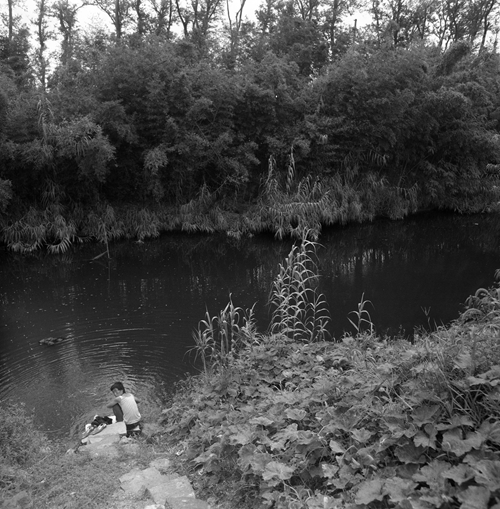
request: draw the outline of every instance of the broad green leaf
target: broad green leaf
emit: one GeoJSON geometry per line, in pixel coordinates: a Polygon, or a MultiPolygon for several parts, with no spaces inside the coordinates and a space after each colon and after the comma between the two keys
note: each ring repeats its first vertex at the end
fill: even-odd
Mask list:
{"type": "Polygon", "coordinates": [[[427,460],[424,454],[426,450],[422,447],[416,447],[413,443],[409,443],[402,446],[397,446],[395,450],[395,454],[401,462],[406,463],[426,463],[427,460]]]}
{"type": "Polygon", "coordinates": [[[470,417],[465,415],[454,415],[449,423],[440,423],[435,427],[439,430],[449,430],[457,428],[460,428],[464,426],[473,427],[474,423],[470,417]]]}
{"type": "Polygon", "coordinates": [[[291,478],[295,469],[284,464],[276,461],[270,461],[266,466],[264,471],[262,475],[263,479],[267,481],[278,478],[281,481],[287,480],[291,478]]]}
{"type": "Polygon", "coordinates": [[[487,488],[474,486],[471,486],[464,491],[457,494],[457,497],[461,503],[460,509],[488,509],[488,505],[490,497],[490,492],[487,488]]]}
{"type": "Polygon", "coordinates": [[[335,465],[327,463],[321,463],[321,468],[323,476],[327,478],[327,479],[331,479],[334,478],[339,470],[339,467],[335,465]]]}
{"type": "Polygon", "coordinates": [[[370,439],[373,434],[373,433],[368,430],[367,431],[364,427],[359,429],[352,429],[351,434],[355,440],[361,443],[365,443],[366,442],[370,439]]]}
{"type": "Polygon", "coordinates": [[[450,466],[447,462],[435,460],[430,463],[422,467],[417,473],[412,476],[412,479],[417,482],[425,483],[431,488],[435,488],[436,490],[440,490],[444,489],[445,482],[442,473],[448,470],[450,466]]]}
{"type": "Polygon", "coordinates": [[[453,453],[459,458],[471,450],[479,448],[483,442],[484,438],[480,433],[474,432],[468,434],[466,439],[462,439],[462,433],[460,429],[452,429],[452,430],[445,432],[442,439],[442,450],[453,453]]]}
{"type": "Polygon", "coordinates": [[[486,460],[481,460],[476,463],[472,466],[476,471],[475,479],[477,483],[487,488],[492,491],[500,490],[500,461],[486,460]]]}
{"type": "Polygon", "coordinates": [[[436,450],[436,442],[437,430],[433,424],[429,423],[424,426],[424,430],[419,431],[414,438],[414,443],[417,447],[421,446],[426,448],[429,447],[436,450]]]}
{"type": "Polygon", "coordinates": [[[464,464],[459,465],[455,466],[442,473],[443,477],[448,479],[452,479],[456,484],[460,485],[474,478],[475,470],[469,466],[464,464]]]}
{"type": "Polygon", "coordinates": [[[262,416],[258,416],[260,417],[255,417],[250,420],[250,424],[258,425],[267,426],[274,424],[275,421],[271,420],[266,417],[262,416]]]}
{"type": "Polygon", "coordinates": [[[436,413],[440,407],[437,405],[426,405],[416,409],[411,416],[414,423],[420,426],[429,423],[434,422],[433,418],[436,413]]]}
{"type": "MultiPolygon", "coordinates": [[[[248,469],[250,466],[254,474],[260,474],[264,471],[266,466],[272,458],[270,454],[254,451],[256,452],[251,453],[251,448],[246,454],[240,454],[239,464],[241,465],[243,470],[248,469]]],[[[250,444],[241,449],[247,448],[253,444],[250,444]]]]}
{"type": "Polygon", "coordinates": [[[229,437],[229,442],[233,445],[245,445],[251,443],[253,439],[253,432],[252,428],[247,427],[243,426],[235,426],[236,432],[231,434],[229,437]]]}
{"type": "Polygon", "coordinates": [[[484,421],[481,425],[479,431],[484,437],[486,442],[488,440],[496,444],[500,445],[500,422],[498,421],[492,423],[488,421],[484,421]]]}
{"type": "Polygon", "coordinates": [[[329,445],[330,448],[333,453],[338,454],[343,454],[345,451],[344,447],[341,444],[334,440],[330,440],[329,445]]]}
{"type": "Polygon", "coordinates": [[[391,502],[398,503],[403,501],[407,499],[409,495],[413,494],[415,487],[416,489],[417,484],[411,480],[399,478],[400,477],[394,477],[385,481],[384,492],[388,494],[391,502]]]}
{"type": "Polygon", "coordinates": [[[361,484],[359,489],[356,494],[355,501],[358,504],[368,504],[376,500],[378,501],[382,501],[385,495],[382,491],[384,485],[384,481],[379,479],[373,479],[375,480],[366,481],[361,484]]]}
{"type": "Polygon", "coordinates": [[[289,419],[299,421],[303,420],[307,415],[307,412],[303,409],[298,409],[288,408],[285,412],[286,415],[289,419]]]}

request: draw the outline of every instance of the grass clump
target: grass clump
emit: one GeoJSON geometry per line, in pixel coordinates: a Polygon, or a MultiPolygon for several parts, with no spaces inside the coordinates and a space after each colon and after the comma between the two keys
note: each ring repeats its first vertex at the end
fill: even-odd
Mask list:
{"type": "Polygon", "coordinates": [[[303,338],[288,334],[287,329],[256,338],[218,367],[186,381],[163,416],[167,436],[183,446],[179,459],[186,473],[195,473],[202,490],[235,507],[309,508],[459,508],[489,509],[500,504],[500,308],[497,289],[480,292],[467,301],[467,309],[457,322],[429,333],[418,333],[412,342],[402,339],[377,337],[369,320],[364,295],[357,314],[358,333],[353,337],[345,336],[340,342],[310,341],[305,329],[303,338]]]}
{"type": "Polygon", "coordinates": [[[157,440],[149,444],[144,438],[134,441],[138,446],[133,455],[123,447],[118,448],[118,457],[92,459],[88,454],[67,453],[68,444],[51,441],[34,426],[33,418],[22,404],[1,402],[0,417],[2,424],[0,428],[0,506],[10,507],[9,503],[16,494],[26,493],[32,507],[39,509],[52,509],[56,508],[75,509],[87,508],[92,509],[115,509],[127,507],[122,500],[114,500],[114,495],[119,489],[119,477],[136,467],[146,468],[151,460],[157,457],[157,453],[169,454],[157,440]]]}

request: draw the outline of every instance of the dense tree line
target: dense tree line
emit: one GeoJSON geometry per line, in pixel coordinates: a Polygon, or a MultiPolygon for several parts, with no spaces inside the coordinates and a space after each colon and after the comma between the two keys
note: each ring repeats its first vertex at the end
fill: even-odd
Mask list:
{"type": "Polygon", "coordinates": [[[63,0],[38,0],[32,26],[23,25],[16,13],[15,0],[9,0],[0,34],[0,220],[3,241],[14,250],[27,251],[44,247],[59,253],[80,239],[95,238],[104,242],[121,237],[144,239],[170,229],[225,231],[235,236],[269,229],[279,235],[299,234],[305,227],[318,234],[323,225],[368,220],[380,215],[398,219],[419,209],[446,208],[464,213],[486,210],[498,201],[497,183],[500,166],[500,63],[496,42],[499,11],[497,0],[375,0],[363,5],[346,0],[264,0],[252,21],[244,16],[245,0],[224,20],[224,4],[219,0],[119,0],[94,2],[110,20],[111,31],[79,29],[76,15],[83,5],[63,0]],[[344,24],[347,14],[362,7],[371,14],[372,23],[360,28],[344,24]],[[49,58],[47,47],[57,31],[60,50],[57,58],[49,58]]]}

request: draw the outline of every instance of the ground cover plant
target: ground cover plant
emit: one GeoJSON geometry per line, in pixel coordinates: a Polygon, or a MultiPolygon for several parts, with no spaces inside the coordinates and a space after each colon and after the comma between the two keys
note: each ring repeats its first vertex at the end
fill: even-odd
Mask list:
{"type": "Polygon", "coordinates": [[[368,319],[364,297],[354,319],[355,334],[336,341],[310,341],[307,335],[290,337],[285,330],[254,337],[254,341],[245,341],[243,348],[231,351],[223,364],[188,380],[164,415],[167,434],[183,445],[181,459],[186,471],[201,473],[206,492],[223,494],[229,490],[235,506],[286,508],[358,508],[369,507],[486,509],[500,506],[500,322],[499,287],[481,289],[467,301],[467,309],[455,323],[429,332],[419,331],[412,342],[402,339],[377,337],[368,319]]]}
{"type": "MultiPolygon", "coordinates": [[[[50,440],[36,426],[33,416],[23,404],[3,401],[0,407],[0,417],[2,424],[0,431],[0,507],[35,507],[39,509],[52,509],[56,508],[75,509],[85,508],[92,509],[119,509],[137,507],[138,502],[133,500],[129,504],[122,499],[117,499],[113,496],[119,488],[119,478],[134,467],[146,468],[151,460],[158,458],[159,454],[166,456],[170,453],[154,437],[153,417],[148,414],[153,409],[147,408],[146,418],[150,426],[150,431],[146,436],[135,439],[130,451],[123,447],[118,450],[118,456],[108,457],[102,456],[93,460],[89,454],[75,454],[77,440],[50,440]],[[13,505],[12,499],[17,495],[26,494],[26,498],[13,505]]],[[[154,414],[158,415],[158,409],[154,409],[154,414]]]]}

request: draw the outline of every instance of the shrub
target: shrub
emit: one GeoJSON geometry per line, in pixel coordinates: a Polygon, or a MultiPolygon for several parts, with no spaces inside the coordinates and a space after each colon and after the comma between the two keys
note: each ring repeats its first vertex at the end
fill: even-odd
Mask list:
{"type": "Polygon", "coordinates": [[[228,357],[223,368],[191,378],[164,413],[167,432],[175,443],[184,445],[184,467],[203,472],[206,486],[232,483],[244,499],[255,499],[259,507],[288,508],[337,508],[355,509],[387,507],[432,509],[454,507],[487,509],[499,501],[500,493],[500,345],[496,323],[498,312],[498,291],[482,290],[468,300],[468,309],[457,322],[425,335],[416,335],[413,342],[375,338],[363,296],[357,312],[356,337],[344,337],[341,343],[309,340],[308,331],[299,325],[300,334],[290,335],[287,328],[249,344],[235,356],[228,357]],[[368,323],[370,331],[361,330],[368,323]]]}
{"type": "Polygon", "coordinates": [[[34,461],[49,450],[49,441],[41,432],[36,429],[33,420],[33,416],[28,413],[24,405],[10,402],[3,402],[0,408],[0,421],[2,424],[0,427],[0,456],[3,462],[16,466],[22,466],[34,461]]]}

